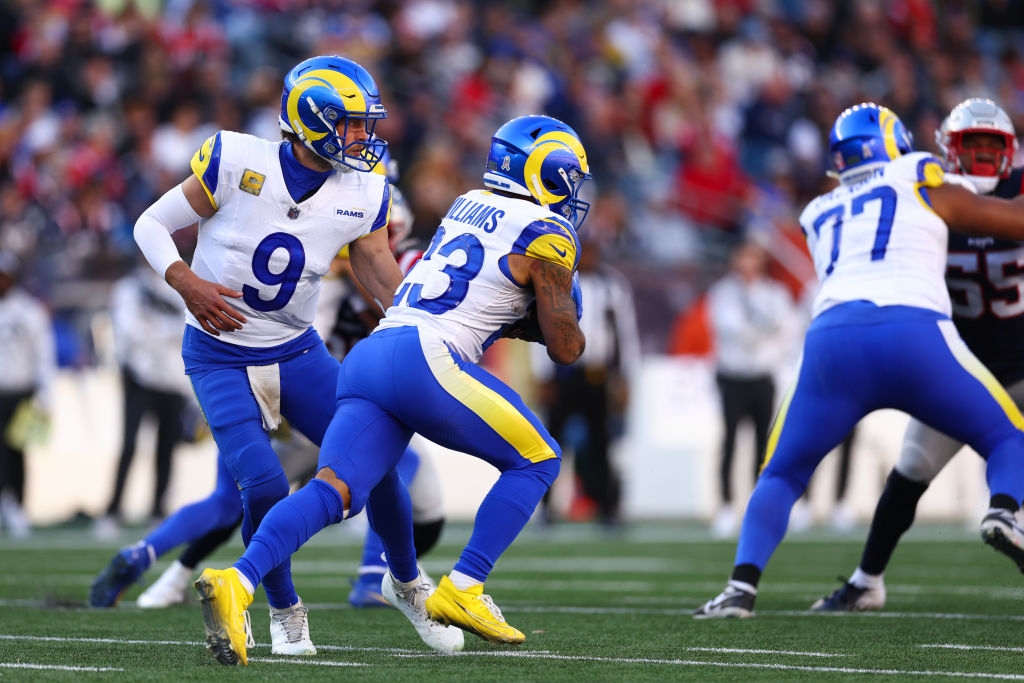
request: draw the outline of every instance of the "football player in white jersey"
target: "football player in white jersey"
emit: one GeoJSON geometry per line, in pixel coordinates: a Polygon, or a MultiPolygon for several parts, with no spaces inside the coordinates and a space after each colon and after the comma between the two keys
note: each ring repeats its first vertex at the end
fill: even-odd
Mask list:
{"type": "Polygon", "coordinates": [[[732,574],[724,591],[697,610],[695,617],[751,617],[761,573],[785,533],[792,504],[801,496],[814,469],[864,415],[881,408],[897,408],[971,446],[986,459],[991,508],[982,523],[984,533],[1010,538],[1019,533],[1013,520],[1024,493],[1024,418],[1003,387],[967,348],[950,320],[951,306],[944,279],[948,230],[1013,239],[1024,238],[1024,203],[979,196],[947,175],[940,160],[929,153],[913,152],[909,133],[891,110],[866,102],[840,114],[830,134],[830,150],[840,186],[811,201],[800,217],[821,285],[813,306],[814,318],[806,334],[800,368],[775,417],[761,474],[746,509],[732,574]]]}
{"type": "Polygon", "coordinates": [[[307,486],[274,506],[237,563],[226,571],[204,570],[208,582],[219,586],[213,597],[232,609],[213,620],[204,612],[208,630],[222,630],[225,646],[245,648],[241,626],[255,586],[317,531],[366,507],[371,522],[385,544],[388,569],[381,593],[425,631],[450,623],[492,642],[520,643],[526,636],[507,622],[482,587],[494,563],[519,533],[559,471],[560,447],[512,389],[476,364],[489,343],[502,335],[543,340],[553,361],[566,365],[578,359],[586,343],[578,324],[583,307],[572,279],[580,251],[576,230],[588,207],[577,195],[589,172],[585,152],[574,130],[547,116],[526,116],[507,122],[494,135],[483,179],[488,189],[470,191],[455,200],[425,253],[402,282],[382,323],[346,356],[339,379],[337,409],[321,449],[318,475],[307,486]],[[388,478],[414,431],[439,445],[481,457],[502,472],[478,510],[473,534],[455,566],[431,594],[416,569],[408,494],[388,478]],[[394,500],[367,496],[389,490],[394,500]]]}
{"type": "MultiPolygon", "coordinates": [[[[1024,405],[1024,302],[1019,295],[1022,278],[1016,267],[1024,262],[1024,243],[975,237],[950,233],[946,281],[952,301],[952,319],[968,347],[1005,387],[1019,408],[1024,405]]],[[[902,534],[912,525],[918,501],[932,480],[962,447],[963,443],[918,420],[912,420],[906,431],[902,451],[879,500],[862,558],[852,577],[832,593],[812,604],[812,610],[833,611],[880,609],[885,605],[886,595],[883,573],[902,534]]],[[[1021,195],[1024,188],[1024,168],[1011,168],[1018,142],[1013,124],[1007,113],[990,99],[970,98],[954,107],[936,132],[937,143],[943,152],[948,169],[969,180],[979,193],[1011,198],[1021,195]]],[[[990,520],[982,528],[983,539],[1013,559],[1024,570],[1024,538],[1015,527],[990,520]]]]}
{"type": "MultiPolygon", "coordinates": [[[[288,482],[267,434],[284,418],[316,444],[320,444],[333,413],[335,381],[340,367],[312,327],[321,278],[342,246],[349,243],[353,272],[378,302],[390,302],[401,276],[386,239],[391,189],[383,172],[374,173],[387,144],[374,135],[375,122],[386,116],[375,82],[362,66],[339,56],[321,56],[298,63],[285,77],[280,122],[286,140],[275,142],[221,130],[205,142],[190,162],[193,174],[150,207],[136,222],[135,237],[149,262],[181,295],[188,309],[183,347],[186,371],[226,465],[240,490],[243,504],[243,539],[247,542],[273,504],[288,495],[288,482]],[[199,221],[198,244],[190,268],[178,254],[170,234],[199,221]]],[[[314,654],[305,609],[292,584],[288,560],[275,567],[264,583],[271,613],[271,633],[274,654],[314,654]]],[[[209,599],[214,588],[201,580],[197,584],[205,612],[217,611],[221,605],[209,599]]],[[[220,658],[220,634],[207,632],[208,647],[220,658]]]]}

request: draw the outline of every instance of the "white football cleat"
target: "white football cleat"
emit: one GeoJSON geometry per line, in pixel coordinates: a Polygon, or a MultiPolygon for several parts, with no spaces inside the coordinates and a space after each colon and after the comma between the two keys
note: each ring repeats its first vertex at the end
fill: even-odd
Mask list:
{"type": "Polygon", "coordinates": [[[730,580],[722,593],[707,602],[695,611],[694,618],[700,619],[713,618],[749,618],[756,615],[753,610],[757,592],[749,585],[730,580]]]}
{"type": "Polygon", "coordinates": [[[282,609],[270,608],[270,631],[272,643],[272,654],[279,655],[304,656],[316,655],[317,651],[309,636],[308,615],[308,610],[300,600],[291,607],[282,609]]]}
{"type": "Polygon", "coordinates": [[[432,578],[425,570],[421,564],[417,563],[417,567],[419,571],[420,575],[420,579],[428,586],[430,592],[434,591],[436,587],[436,582],[432,578]]]}
{"type": "Polygon", "coordinates": [[[1011,511],[997,508],[990,508],[981,524],[981,536],[984,542],[1010,558],[1015,562],[1020,570],[1024,573],[1024,531],[1018,526],[1015,514],[1011,511]]]}
{"type": "Polygon", "coordinates": [[[462,650],[464,646],[464,635],[462,630],[454,626],[445,626],[429,618],[425,605],[426,601],[435,589],[420,576],[412,587],[403,590],[397,585],[389,569],[382,581],[381,592],[385,599],[405,615],[413,625],[425,644],[441,653],[451,653],[462,650]]]}
{"type": "Polygon", "coordinates": [[[141,608],[162,608],[177,604],[182,604],[187,601],[192,581],[193,570],[182,565],[179,560],[175,560],[161,575],[158,579],[139,595],[135,604],[141,608]]]}

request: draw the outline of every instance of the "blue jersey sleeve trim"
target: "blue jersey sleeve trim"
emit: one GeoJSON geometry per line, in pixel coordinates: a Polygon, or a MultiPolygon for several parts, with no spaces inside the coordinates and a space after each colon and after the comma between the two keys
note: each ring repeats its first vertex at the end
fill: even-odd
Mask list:
{"type": "Polygon", "coordinates": [[[508,261],[509,253],[500,258],[498,263],[500,272],[513,284],[520,288],[525,288],[526,284],[519,282],[512,274],[508,265],[508,261]]]}
{"type": "Polygon", "coordinates": [[[532,222],[525,227],[511,248],[510,253],[521,254],[550,261],[574,270],[578,264],[580,245],[574,230],[566,221],[553,216],[532,222]],[[560,242],[562,246],[558,246],[555,242],[560,242]]]}
{"type": "Polygon", "coordinates": [[[917,182],[934,182],[934,177],[929,177],[927,174],[927,168],[929,164],[935,165],[942,175],[946,172],[944,168],[937,158],[931,156],[920,159],[916,167],[917,182]]]}
{"type": "Polygon", "coordinates": [[[218,189],[219,169],[221,157],[221,132],[219,131],[205,142],[195,154],[192,159],[190,165],[193,171],[199,178],[213,207],[219,208],[214,198],[218,189]]]}
{"type": "Polygon", "coordinates": [[[917,181],[914,186],[921,202],[926,205],[929,209],[933,209],[927,190],[928,187],[935,187],[942,184],[945,171],[945,169],[936,157],[929,155],[920,160],[916,166],[916,171],[917,181]]]}
{"type": "Polygon", "coordinates": [[[381,205],[378,213],[371,227],[371,233],[387,226],[389,221],[391,204],[391,193],[390,184],[385,177],[384,187],[381,205]]]}
{"type": "Polygon", "coordinates": [[[557,223],[570,237],[575,248],[576,258],[573,265],[573,270],[577,270],[581,249],[581,245],[575,229],[570,221],[559,215],[554,215],[547,220],[557,223]]]}

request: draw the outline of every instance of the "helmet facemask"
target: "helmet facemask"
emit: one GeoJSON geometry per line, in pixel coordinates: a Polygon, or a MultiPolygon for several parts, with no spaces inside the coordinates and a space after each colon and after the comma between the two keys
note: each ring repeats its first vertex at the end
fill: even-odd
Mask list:
{"type": "MultiPolygon", "coordinates": [[[[375,136],[374,131],[378,119],[383,117],[350,112],[338,101],[340,97],[335,93],[305,91],[303,106],[297,107],[300,111],[306,108],[318,121],[319,125],[312,126],[300,116],[290,120],[291,127],[303,144],[332,165],[335,169],[343,171],[354,170],[365,172],[372,171],[381,160],[387,147],[387,142],[375,136]],[[351,130],[353,121],[362,121],[367,139],[363,140],[354,139],[357,135],[351,130]]],[[[322,86],[314,90],[326,91],[322,86]]]]}
{"type": "Polygon", "coordinates": [[[950,134],[947,149],[947,161],[951,171],[962,175],[972,181],[978,191],[986,194],[994,191],[1000,179],[1008,178],[1011,173],[1015,138],[1001,131],[981,130],[969,130],[950,134]],[[993,141],[997,137],[1003,142],[1002,146],[977,145],[969,143],[965,146],[965,141],[970,138],[976,139],[982,135],[992,136],[993,141]]]}
{"type": "MultiPolygon", "coordinates": [[[[586,180],[592,179],[591,174],[583,172],[577,167],[560,168],[556,171],[564,183],[564,187],[570,189],[567,198],[559,202],[549,205],[550,209],[561,215],[572,223],[574,229],[578,229],[585,219],[589,211],[590,203],[580,198],[579,194],[586,180]]],[[[558,188],[552,188],[549,185],[548,189],[558,191],[558,188]]]]}
{"type": "Polygon", "coordinates": [[[1018,145],[1013,124],[1007,113],[992,100],[983,98],[969,98],[955,107],[942,123],[935,135],[937,144],[943,153],[950,172],[957,173],[970,180],[978,191],[985,194],[993,192],[1001,179],[1009,177],[1018,145]]]}

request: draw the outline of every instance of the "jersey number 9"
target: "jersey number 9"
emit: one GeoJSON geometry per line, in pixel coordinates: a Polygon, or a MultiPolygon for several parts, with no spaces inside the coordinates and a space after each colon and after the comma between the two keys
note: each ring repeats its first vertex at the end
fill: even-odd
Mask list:
{"type": "Polygon", "coordinates": [[[253,310],[265,312],[278,310],[284,307],[293,295],[304,268],[305,256],[302,244],[294,235],[278,232],[269,235],[261,241],[253,253],[252,264],[253,273],[258,281],[268,286],[281,286],[274,297],[268,300],[260,297],[260,289],[247,285],[242,286],[243,300],[253,310]],[[271,257],[279,248],[288,252],[288,262],[280,272],[273,272],[270,268],[271,257]]]}

